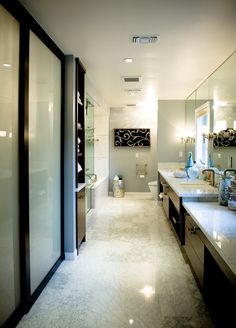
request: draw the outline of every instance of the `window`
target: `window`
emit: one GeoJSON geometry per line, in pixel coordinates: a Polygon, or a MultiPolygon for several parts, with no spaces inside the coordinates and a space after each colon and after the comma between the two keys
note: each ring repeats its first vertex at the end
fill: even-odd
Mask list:
{"type": "Polygon", "coordinates": [[[203,164],[208,166],[208,139],[203,136],[204,134],[208,134],[210,131],[210,104],[211,103],[207,102],[196,109],[195,110],[195,130],[196,134],[195,153],[195,159],[198,164],[203,164]]]}

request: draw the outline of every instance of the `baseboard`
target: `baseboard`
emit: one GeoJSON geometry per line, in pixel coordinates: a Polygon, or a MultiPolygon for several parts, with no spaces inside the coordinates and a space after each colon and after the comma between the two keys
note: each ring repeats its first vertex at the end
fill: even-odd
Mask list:
{"type": "Polygon", "coordinates": [[[65,252],[65,260],[72,261],[76,260],[77,258],[77,249],[75,249],[74,252],[65,252]]]}

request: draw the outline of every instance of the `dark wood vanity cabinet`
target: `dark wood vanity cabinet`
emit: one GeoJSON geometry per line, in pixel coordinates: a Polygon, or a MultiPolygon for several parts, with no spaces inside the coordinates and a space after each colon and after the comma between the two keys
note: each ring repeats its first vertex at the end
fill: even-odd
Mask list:
{"type": "Polygon", "coordinates": [[[177,195],[172,189],[173,188],[169,187],[167,192],[169,199],[169,219],[172,225],[177,236],[178,240],[182,246],[184,243],[184,218],[183,213],[184,213],[182,205],[182,198],[177,195]]]}
{"type": "Polygon", "coordinates": [[[217,323],[217,327],[230,327],[234,326],[233,322],[235,322],[236,296],[236,286],[235,275],[233,275],[231,271],[219,256],[216,256],[216,252],[210,252],[206,246],[205,251],[204,280],[204,287],[203,294],[207,305],[210,312],[213,316],[217,323]]]}
{"type": "Polygon", "coordinates": [[[234,274],[215,249],[190,215],[186,213],[185,218],[185,243],[183,247],[186,254],[192,270],[198,284],[201,290],[206,303],[217,327],[232,327],[231,323],[235,320],[234,315],[236,303],[236,279],[234,274]]]}
{"type": "Polygon", "coordinates": [[[203,244],[204,237],[200,229],[193,220],[187,213],[185,216],[185,242],[184,246],[183,246],[189,260],[191,266],[198,282],[201,288],[203,288],[204,274],[204,242],[203,244]]]}
{"type": "Polygon", "coordinates": [[[177,195],[161,175],[159,173],[159,180],[160,182],[159,187],[159,191],[162,192],[162,197],[163,209],[172,226],[177,238],[181,245],[183,245],[184,241],[184,222],[183,215],[182,198],[177,195]]]}
{"type": "Polygon", "coordinates": [[[162,201],[163,205],[163,209],[168,219],[169,217],[169,201],[168,190],[169,186],[165,180],[160,176],[160,184],[159,189],[160,187],[160,192],[162,192],[163,196],[162,201]]]}

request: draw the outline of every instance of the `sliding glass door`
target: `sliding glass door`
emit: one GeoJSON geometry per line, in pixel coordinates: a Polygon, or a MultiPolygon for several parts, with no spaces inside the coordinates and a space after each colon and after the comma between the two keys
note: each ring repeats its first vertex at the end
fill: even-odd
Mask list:
{"type": "Polygon", "coordinates": [[[4,323],[17,307],[20,302],[20,280],[19,225],[18,176],[18,100],[19,62],[19,24],[0,4],[0,327],[4,323]]]}
{"type": "Polygon", "coordinates": [[[44,44],[33,32],[30,32],[29,71],[29,208],[30,246],[30,272],[31,292],[32,294],[61,255],[61,150],[61,62],[44,44]]]}
{"type": "Polygon", "coordinates": [[[0,5],[0,326],[13,327],[34,302],[63,259],[63,233],[62,224],[63,218],[62,177],[62,133],[61,129],[64,59],[64,55],[57,46],[17,0],[13,1],[3,0],[0,5]]]}

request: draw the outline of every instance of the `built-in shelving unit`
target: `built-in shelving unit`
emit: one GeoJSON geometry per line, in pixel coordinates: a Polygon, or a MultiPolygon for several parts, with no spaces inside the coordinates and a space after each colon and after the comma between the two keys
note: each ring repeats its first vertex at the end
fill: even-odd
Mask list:
{"type": "Polygon", "coordinates": [[[64,216],[65,224],[64,239],[65,257],[68,259],[75,259],[77,253],[82,241],[85,241],[85,213],[84,208],[85,199],[84,195],[85,191],[85,110],[85,101],[84,97],[85,85],[85,69],[78,59],[71,55],[67,55],[65,58],[65,103],[64,126],[64,184],[64,216]]]}
{"type": "Polygon", "coordinates": [[[85,165],[85,85],[85,70],[78,58],[75,59],[76,81],[75,105],[76,111],[75,115],[76,125],[76,130],[75,143],[76,151],[75,149],[76,158],[75,162],[76,170],[75,168],[76,176],[76,186],[77,190],[76,195],[76,247],[78,253],[81,243],[85,240],[86,236],[85,209],[85,184],[85,165]],[[82,189],[78,187],[82,185],[82,189]]]}
{"type": "Polygon", "coordinates": [[[83,66],[80,62],[78,58],[75,59],[76,63],[76,118],[75,116],[76,122],[76,155],[77,153],[76,160],[76,185],[78,186],[79,183],[85,183],[85,158],[84,154],[85,148],[85,106],[84,101],[85,103],[85,97],[84,80],[85,70],[83,66]]]}

